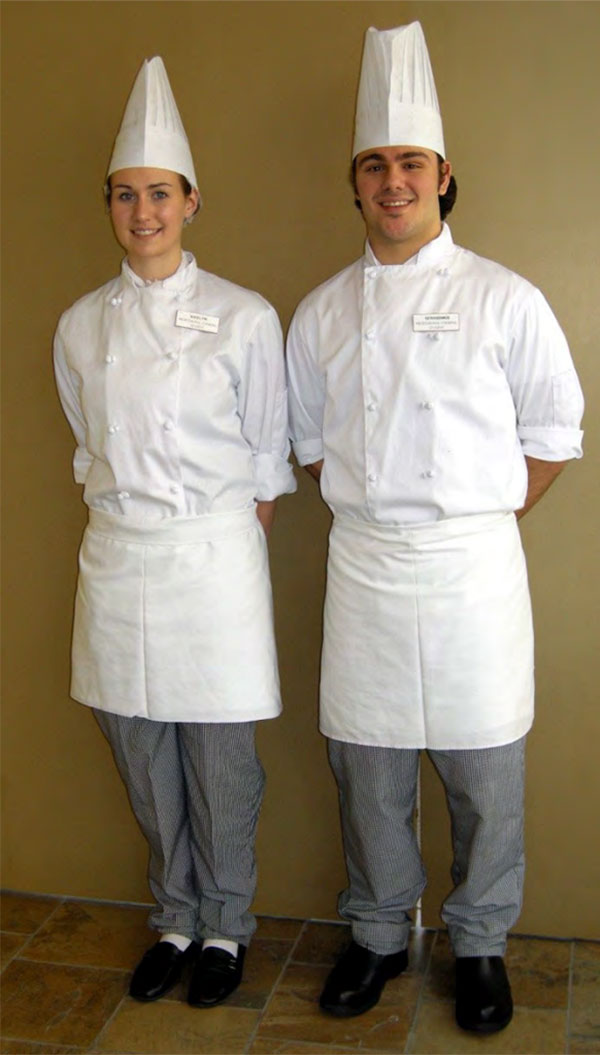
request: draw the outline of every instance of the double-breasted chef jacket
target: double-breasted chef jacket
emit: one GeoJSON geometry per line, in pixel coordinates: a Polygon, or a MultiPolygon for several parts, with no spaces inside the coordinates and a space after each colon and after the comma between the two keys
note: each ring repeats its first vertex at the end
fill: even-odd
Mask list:
{"type": "Polygon", "coordinates": [[[268,501],[296,489],[288,460],[287,407],[280,324],[273,309],[261,296],[198,268],[192,255],[184,252],[179,270],[164,280],[146,283],[124,262],[119,276],[78,301],[61,317],[54,342],[55,371],[60,398],[77,443],[74,459],[75,481],[82,483],[90,517],[82,542],[74,624],[71,693],[79,702],[120,714],[169,721],[248,721],[276,716],[280,708],[266,539],[255,513],[255,501],[268,501]]]}
{"type": "Polygon", "coordinates": [[[533,640],[525,564],[514,514],[524,503],[527,489],[526,456],[556,462],[581,456],[583,397],[564,335],[542,294],[521,276],[454,244],[446,223],[440,234],[403,265],[380,265],[367,242],[364,256],[310,293],[299,305],[290,328],[287,355],[293,449],[301,466],[324,459],[320,490],[335,515],[330,539],[321,688],[321,731],[334,739],[392,747],[454,749],[498,746],[524,736],[533,719],[533,640]]]}

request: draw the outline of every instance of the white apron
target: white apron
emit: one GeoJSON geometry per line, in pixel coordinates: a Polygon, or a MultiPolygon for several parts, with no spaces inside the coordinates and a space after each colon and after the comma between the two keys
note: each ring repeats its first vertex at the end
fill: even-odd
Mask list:
{"type": "Polygon", "coordinates": [[[273,626],[272,603],[266,540],[253,508],[230,514],[142,522],[92,509],[80,550],[73,639],[71,695],[79,702],[117,714],[166,721],[197,722],[236,722],[272,718],[281,710],[273,626]]]}
{"type": "Polygon", "coordinates": [[[336,515],[330,534],[321,685],[321,731],[330,738],[369,745],[404,748],[465,749],[497,746],[515,741],[527,732],[533,720],[533,632],[525,562],[515,515],[498,513],[456,518],[407,527],[380,525],[336,515]]]}

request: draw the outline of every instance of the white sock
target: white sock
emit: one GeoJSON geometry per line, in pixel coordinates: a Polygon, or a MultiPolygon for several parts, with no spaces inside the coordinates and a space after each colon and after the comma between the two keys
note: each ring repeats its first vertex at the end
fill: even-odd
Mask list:
{"type": "Polygon", "coordinates": [[[176,933],[166,933],[168,934],[163,934],[159,940],[162,942],[166,941],[174,945],[178,949],[183,952],[191,945],[191,939],[176,933]]]}
{"type": "Polygon", "coordinates": [[[202,949],[213,947],[222,949],[237,957],[239,947],[237,942],[224,939],[214,939],[210,938],[203,941],[202,949]]]}

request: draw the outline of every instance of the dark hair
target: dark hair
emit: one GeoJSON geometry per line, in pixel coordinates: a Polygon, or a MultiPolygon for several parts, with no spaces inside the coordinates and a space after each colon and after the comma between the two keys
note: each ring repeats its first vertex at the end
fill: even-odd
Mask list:
{"type": "MultiPolygon", "coordinates": [[[[177,173],[185,197],[188,197],[191,193],[193,188],[190,183],[184,175],[180,173],[177,173]]],[[[107,208],[111,207],[110,206],[112,192],[111,181],[111,176],[108,176],[104,188],[104,195],[107,208]]],[[[195,211],[196,213],[199,208],[199,204],[195,211]]]]}
{"type": "MultiPolygon", "coordinates": [[[[457,184],[454,175],[451,175],[446,192],[442,195],[438,195],[439,201],[441,221],[445,220],[446,216],[452,211],[457,198],[457,184]]],[[[440,174],[441,176],[441,166],[444,160],[441,155],[437,154],[440,174]]]]}
{"type": "MultiPolygon", "coordinates": [[[[444,195],[439,195],[440,215],[442,222],[452,210],[457,198],[457,184],[454,175],[451,175],[447,189],[444,195]]],[[[355,197],[355,207],[362,212],[360,201],[358,197],[356,178],[356,157],[352,162],[350,174],[350,181],[354,191],[355,197]]],[[[441,155],[437,154],[439,170],[441,177],[441,167],[444,160],[441,155]]]]}

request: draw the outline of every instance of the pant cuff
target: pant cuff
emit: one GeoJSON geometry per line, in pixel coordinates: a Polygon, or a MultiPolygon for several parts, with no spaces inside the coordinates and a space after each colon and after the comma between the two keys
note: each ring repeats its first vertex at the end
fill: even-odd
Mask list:
{"type": "Polygon", "coordinates": [[[482,942],[481,938],[470,941],[463,936],[460,940],[453,941],[451,936],[450,941],[455,957],[504,956],[506,951],[506,938],[493,941],[482,942]]]}
{"type": "Polygon", "coordinates": [[[191,941],[196,941],[195,927],[189,928],[177,926],[159,926],[161,927],[151,926],[151,929],[162,936],[169,933],[178,935],[188,939],[191,941]]]}
{"type": "Polygon", "coordinates": [[[379,955],[392,955],[406,949],[411,929],[407,927],[406,934],[398,933],[398,929],[394,928],[394,934],[385,934],[385,929],[381,930],[354,923],[352,927],[352,937],[355,943],[379,955]]]}

